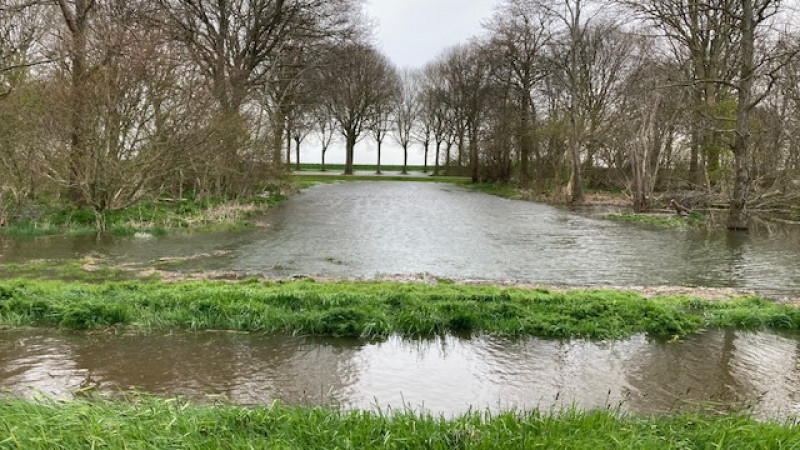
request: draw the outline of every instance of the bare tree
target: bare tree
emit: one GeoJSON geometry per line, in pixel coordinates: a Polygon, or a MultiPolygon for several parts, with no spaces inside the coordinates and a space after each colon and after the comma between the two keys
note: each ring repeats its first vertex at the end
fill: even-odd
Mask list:
{"type": "Polygon", "coordinates": [[[458,161],[461,167],[464,154],[465,139],[468,145],[469,171],[473,182],[478,182],[480,178],[480,165],[479,156],[480,134],[486,109],[485,105],[489,92],[489,60],[478,43],[453,47],[446,55],[443,62],[448,86],[448,93],[447,97],[452,110],[459,152],[458,161]]]}
{"type": "MultiPolygon", "coordinates": [[[[159,0],[159,4],[167,14],[178,38],[185,44],[211,84],[219,109],[218,122],[232,131],[223,135],[223,148],[232,164],[237,163],[236,150],[242,143],[237,141],[242,122],[242,108],[255,89],[264,85],[274,74],[272,69],[284,67],[280,57],[287,48],[297,48],[298,44],[287,46],[290,42],[320,41],[335,35],[344,35],[353,31],[352,21],[357,3],[351,0],[159,0]]],[[[281,126],[279,122],[273,126],[278,147],[274,151],[276,166],[280,161],[281,126]]],[[[285,115],[279,107],[275,114],[284,119],[285,115]]],[[[292,87],[290,76],[285,87],[292,87]]]]}
{"type": "Polygon", "coordinates": [[[493,78],[499,83],[513,88],[518,97],[519,107],[519,124],[518,131],[520,183],[524,185],[528,184],[530,173],[529,165],[530,157],[534,150],[537,133],[537,112],[534,97],[536,87],[546,76],[546,53],[553,37],[552,24],[552,16],[544,9],[529,0],[505,0],[487,27],[491,34],[488,43],[493,60],[493,78]]]}
{"type": "MultiPolygon", "coordinates": [[[[429,64],[423,69],[421,81],[421,95],[422,109],[421,120],[426,122],[426,126],[430,131],[435,147],[433,176],[439,175],[442,147],[451,134],[450,111],[447,100],[447,82],[443,66],[440,62],[434,62],[429,64]]],[[[449,146],[447,150],[446,164],[450,161],[449,146]]]]}
{"type": "Polygon", "coordinates": [[[402,147],[404,154],[403,174],[407,174],[408,151],[413,138],[414,128],[419,115],[418,84],[414,73],[407,69],[401,72],[400,78],[401,80],[401,92],[397,104],[394,119],[393,136],[396,142],[402,147]]]}
{"type": "Polygon", "coordinates": [[[355,145],[376,115],[376,106],[384,104],[394,95],[395,89],[394,83],[396,79],[395,70],[387,58],[376,50],[364,44],[354,43],[330,48],[326,56],[326,63],[321,65],[321,85],[329,87],[321,94],[330,114],[337,122],[346,144],[346,161],[345,174],[353,175],[355,145]]]}
{"type": "Polygon", "coordinates": [[[370,131],[377,144],[377,158],[376,173],[381,175],[381,156],[383,143],[391,131],[395,114],[398,106],[398,102],[401,94],[401,82],[398,74],[395,72],[388,76],[392,79],[387,82],[388,95],[382,98],[382,102],[376,103],[374,113],[368,125],[370,131]]]}
{"type": "Polygon", "coordinates": [[[327,110],[324,106],[318,105],[313,114],[316,126],[316,131],[320,141],[321,147],[321,170],[326,172],[325,161],[326,153],[332,143],[334,136],[337,132],[337,125],[334,119],[329,115],[327,110]]]}
{"type": "Polygon", "coordinates": [[[652,0],[636,1],[622,0],[622,3],[653,23],[666,37],[674,55],[680,61],[685,61],[687,67],[685,84],[691,88],[693,95],[693,119],[691,123],[692,142],[690,164],[690,178],[693,183],[701,182],[701,163],[698,157],[703,156],[705,178],[711,184],[718,181],[720,173],[720,149],[724,146],[719,142],[717,106],[727,94],[725,83],[729,83],[736,74],[734,61],[738,59],[736,44],[740,36],[735,18],[726,12],[735,7],[741,0],[652,0]]]}

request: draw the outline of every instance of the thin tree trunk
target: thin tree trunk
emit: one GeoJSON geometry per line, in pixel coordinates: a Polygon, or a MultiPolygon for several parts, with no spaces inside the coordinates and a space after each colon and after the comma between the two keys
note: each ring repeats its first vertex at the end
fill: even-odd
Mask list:
{"type": "Polygon", "coordinates": [[[377,167],[376,174],[381,174],[381,158],[382,140],[377,140],[377,167]]]}
{"type": "Polygon", "coordinates": [[[300,155],[300,151],[301,139],[297,136],[295,136],[294,141],[295,139],[296,160],[296,170],[299,171],[301,170],[300,155]]]}
{"type": "Polygon", "coordinates": [[[292,136],[291,129],[287,129],[286,132],[286,164],[287,168],[291,169],[291,160],[292,136]]]}
{"type": "Polygon", "coordinates": [[[430,142],[425,140],[424,145],[424,167],[423,172],[426,173],[428,172],[428,159],[430,142]]]}
{"type": "Polygon", "coordinates": [[[280,110],[275,112],[272,125],[273,138],[272,143],[273,160],[272,162],[274,167],[280,169],[284,168],[282,159],[283,135],[285,127],[285,117],[280,110]]]}
{"type": "Polygon", "coordinates": [[[440,141],[436,141],[435,150],[434,175],[433,173],[434,177],[439,175],[439,171],[440,151],[442,142],[440,141]]]}
{"type": "Polygon", "coordinates": [[[738,99],[736,123],[736,132],[734,140],[733,149],[735,160],[735,179],[733,196],[731,200],[728,221],[728,229],[733,230],[746,230],[750,227],[747,206],[751,185],[751,141],[750,118],[753,105],[752,91],[754,82],[755,62],[755,22],[753,0],[741,0],[742,9],[741,16],[741,43],[740,82],[738,93],[738,99]]]}
{"type": "Polygon", "coordinates": [[[349,130],[346,137],[346,156],[345,175],[353,175],[354,171],[354,150],[356,138],[355,132],[349,130]]]}
{"type": "Polygon", "coordinates": [[[470,131],[469,154],[470,152],[471,179],[473,183],[477,183],[479,180],[479,164],[478,151],[477,134],[477,130],[470,131]]]}
{"type": "Polygon", "coordinates": [[[404,175],[408,173],[407,168],[408,154],[408,150],[407,145],[405,145],[403,146],[404,154],[404,161],[402,173],[404,175]]]}

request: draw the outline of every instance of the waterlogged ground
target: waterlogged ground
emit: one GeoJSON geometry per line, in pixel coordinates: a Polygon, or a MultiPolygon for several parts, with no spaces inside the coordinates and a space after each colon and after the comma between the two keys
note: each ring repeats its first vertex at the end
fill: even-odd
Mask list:
{"type": "Polygon", "coordinates": [[[476,192],[451,184],[402,182],[351,182],[316,186],[276,207],[249,232],[156,236],[141,235],[131,238],[109,238],[79,237],[0,242],[0,264],[38,259],[96,257],[116,263],[159,263],[171,270],[227,270],[257,273],[277,277],[297,276],[359,278],[426,275],[433,277],[585,286],[615,285],[731,287],[771,292],[800,294],[800,227],[775,224],[759,228],[748,234],[700,229],[660,230],[641,225],[618,223],[537,203],[509,200],[476,192]],[[169,259],[191,256],[189,261],[169,259]]]}
{"type": "Polygon", "coordinates": [[[522,340],[514,341],[485,337],[466,340],[451,336],[427,340],[404,340],[396,338],[374,343],[337,339],[308,339],[213,332],[122,336],[17,330],[0,332],[0,389],[28,397],[42,394],[64,399],[88,393],[111,394],[132,390],[172,396],[183,395],[204,402],[230,402],[243,405],[266,404],[276,400],[289,405],[327,405],[333,403],[361,409],[409,407],[447,415],[488,408],[492,410],[577,407],[583,409],[609,408],[638,413],[664,413],[678,410],[751,411],[760,418],[791,418],[800,413],[800,342],[769,333],[711,331],[680,342],[658,342],[638,336],[628,340],[608,342],[522,340]]]}

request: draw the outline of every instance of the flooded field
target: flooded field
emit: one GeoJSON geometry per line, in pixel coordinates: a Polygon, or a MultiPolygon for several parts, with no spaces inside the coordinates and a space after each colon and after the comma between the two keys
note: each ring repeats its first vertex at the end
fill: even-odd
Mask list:
{"type": "Polygon", "coordinates": [[[0,264],[38,259],[75,258],[92,255],[118,263],[156,261],[160,258],[210,255],[174,265],[173,270],[231,270],[287,277],[298,275],[345,278],[427,274],[431,276],[456,279],[505,280],[561,285],[662,285],[728,287],[800,294],[800,227],[784,225],[762,227],[747,234],[705,229],[661,230],[610,221],[541,204],[503,199],[452,185],[432,183],[352,182],[314,187],[280,205],[258,221],[261,226],[241,233],[175,234],[162,237],[102,238],[87,237],[57,238],[0,242],[0,264]]]}

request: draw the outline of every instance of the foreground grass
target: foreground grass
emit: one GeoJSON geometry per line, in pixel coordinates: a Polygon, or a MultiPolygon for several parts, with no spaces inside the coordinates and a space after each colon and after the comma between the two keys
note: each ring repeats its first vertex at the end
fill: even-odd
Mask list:
{"type": "MultiPolygon", "coordinates": [[[[123,236],[130,235],[140,232],[161,235],[173,230],[186,229],[200,230],[209,229],[233,229],[247,226],[246,220],[285,199],[278,191],[267,195],[236,199],[205,198],[165,199],[145,201],[125,209],[103,212],[101,220],[107,234],[123,236]]],[[[94,234],[98,232],[98,219],[91,208],[76,208],[65,205],[48,206],[38,205],[0,229],[0,236],[23,238],[58,235],[73,235],[94,234]]]]}
{"type": "Polygon", "coordinates": [[[752,449],[800,448],[800,434],[795,424],[762,422],[743,416],[708,416],[692,414],[653,418],[620,416],[606,411],[586,413],[571,411],[555,414],[527,412],[497,414],[473,413],[450,419],[406,412],[384,414],[359,411],[347,412],[322,408],[290,408],[279,406],[248,408],[221,406],[196,406],[178,401],[143,398],[133,402],[81,401],[32,403],[20,400],[0,400],[0,448],[42,448],[242,448],[321,449],[339,448],[438,449],[472,448],[477,449],[519,448],[632,449],[699,448],[752,449]]]}
{"type": "Polygon", "coordinates": [[[503,336],[534,336],[550,338],[618,339],[641,333],[668,338],[685,336],[706,327],[762,328],[793,332],[800,331],[800,309],[752,297],[723,302],[679,297],[644,298],[637,294],[617,291],[581,291],[557,292],[489,287],[371,282],[316,283],[312,282],[185,282],[175,283],[131,281],[94,284],[88,283],[18,279],[0,282],[0,326],[56,326],[74,329],[90,329],[114,326],[153,328],[218,329],[327,336],[384,337],[389,335],[416,336],[450,333],[485,333],[503,336]]]}

